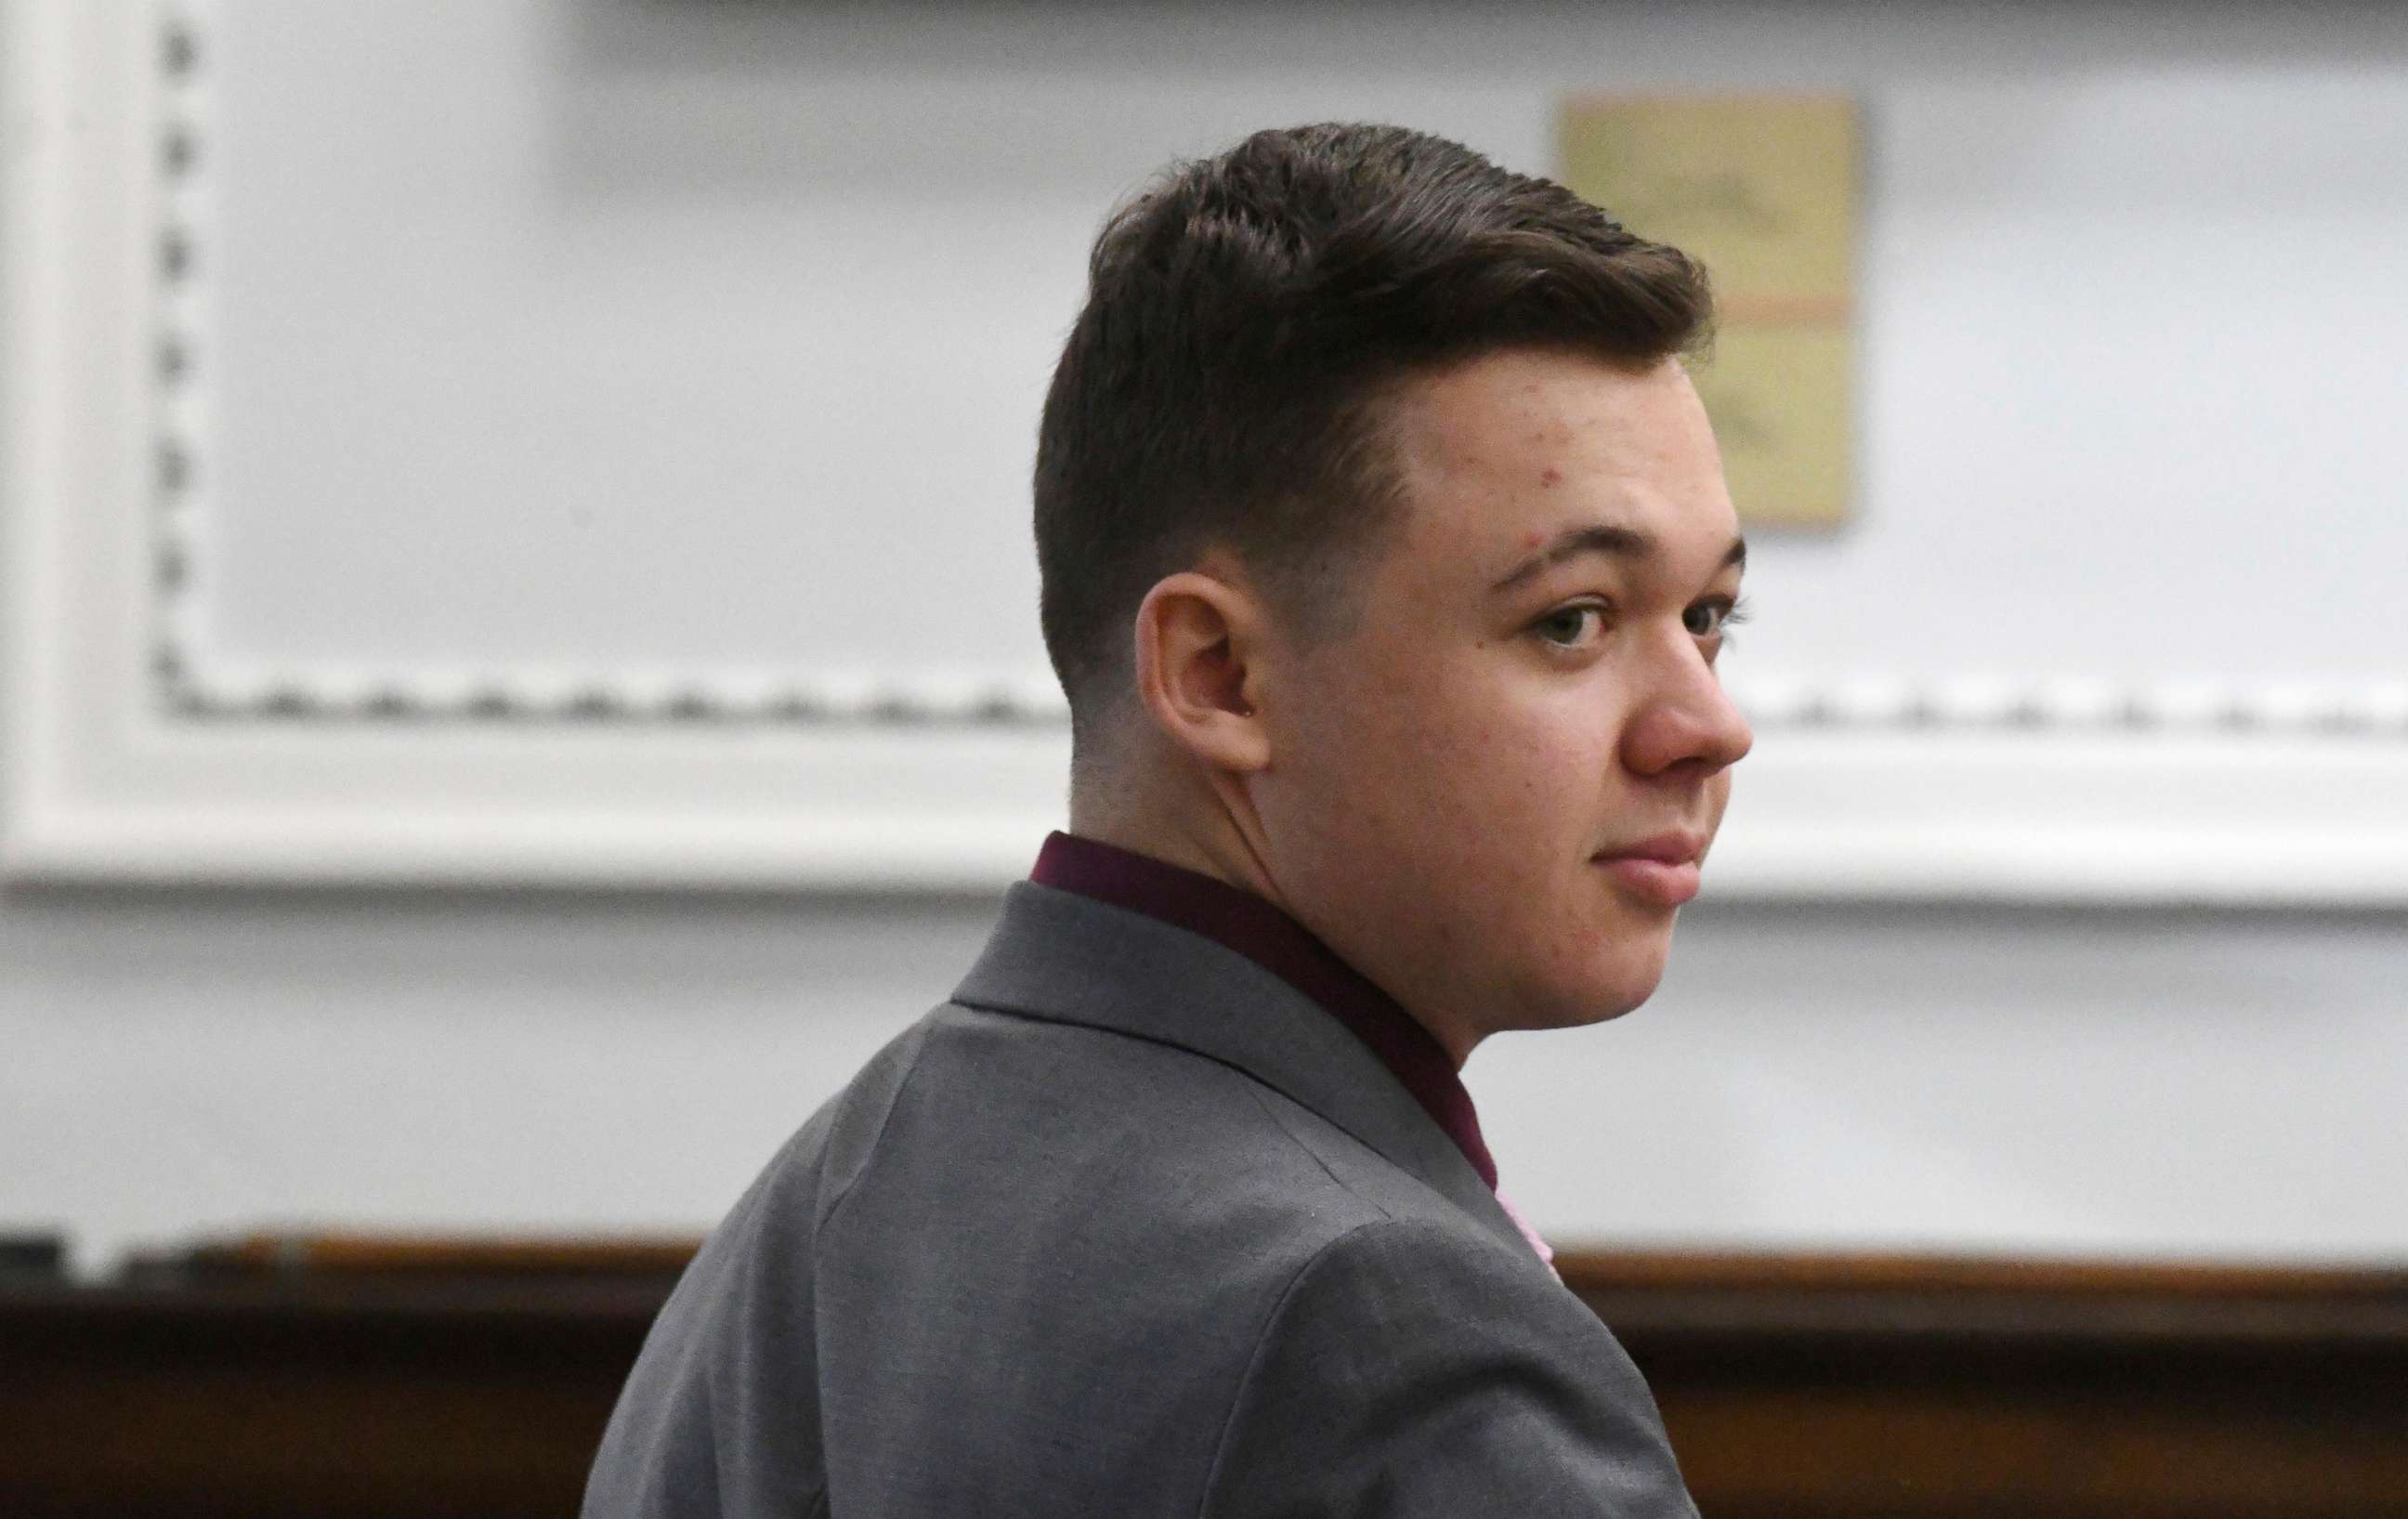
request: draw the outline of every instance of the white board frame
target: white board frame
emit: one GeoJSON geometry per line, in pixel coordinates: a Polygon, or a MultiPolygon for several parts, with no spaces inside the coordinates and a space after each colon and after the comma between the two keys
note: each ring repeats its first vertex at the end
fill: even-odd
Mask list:
{"type": "MultiPolygon", "coordinates": [[[[135,0],[15,0],[0,12],[0,582],[6,628],[0,873],[16,881],[987,891],[1023,873],[1041,833],[1062,822],[1068,746],[1061,698],[1040,676],[981,671],[944,681],[870,670],[595,670],[568,678],[476,668],[365,672],[302,661],[280,671],[236,670],[212,660],[184,613],[193,450],[206,450],[207,413],[189,376],[200,316],[179,294],[207,212],[179,194],[175,147],[193,128],[182,92],[198,42],[190,20],[135,0]]],[[[1760,733],[1710,875],[1719,898],[2408,906],[2408,682],[2254,689],[1998,681],[1908,685],[1859,679],[1821,686],[1739,688],[1760,733]]]]}

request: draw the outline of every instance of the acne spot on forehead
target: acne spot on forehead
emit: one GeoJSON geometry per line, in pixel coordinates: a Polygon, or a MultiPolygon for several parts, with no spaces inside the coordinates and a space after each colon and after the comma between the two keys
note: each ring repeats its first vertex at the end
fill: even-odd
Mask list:
{"type": "Polygon", "coordinates": [[[1526,550],[1535,550],[1545,541],[1545,534],[1540,530],[1533,529],[1526,532],[1523,536],[1522,547],[1526,550]]]}
{"type": "Polygon", "coordinates": [[[1542,488],[1552,488],[1560,483],[1562,478],[1560,470],[1553,466],[1548,466],[1542,470],[1540,482],[1542,488]]]}

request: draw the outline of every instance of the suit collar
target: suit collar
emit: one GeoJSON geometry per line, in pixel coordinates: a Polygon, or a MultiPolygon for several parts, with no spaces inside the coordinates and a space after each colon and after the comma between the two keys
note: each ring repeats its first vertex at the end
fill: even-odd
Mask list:
{"type": "Polygon", "coordinates": [[[1441,1043],[1410,1011],[1273,902],[1229,881],[1094,839],[1057,831],[1047,838],[1029,879],[1142,914],[1202,936],[1255,962],[1307,996],[1360,1039],[1455,1141],[1493,1191],[1498,1178],[1469,1096],[1441,1043]]]}
{"type": "Polygon", "coordinates": [[[1370,1049],[1312,999],[1249,957],[1195,932],[1082,895],[1023,881],[1007,889],[1001,919],[982,954],[953,996],[966,1005],[1101,1028],[1185,1049],[1244,1072],[1323,1117],[1451,1199],[1500,1238],[1520,1247],[1525,1237],[1500,1208],[1490,1186],[1450,1136],[1370,1049]]]}

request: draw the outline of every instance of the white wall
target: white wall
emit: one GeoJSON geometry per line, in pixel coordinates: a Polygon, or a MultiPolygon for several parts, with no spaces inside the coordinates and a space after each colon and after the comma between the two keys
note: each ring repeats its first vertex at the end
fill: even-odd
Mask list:
{"type": "MultiPolygon", "coordinates": [[[[1584,1032],[1502,1037],[1476,1053],[1468,1073],[1510,1191],[1559,1240],[2376,1260],[2408,1256],[2408,1149],[2400,1117],[2408,1056],[2408,920],[2368,918],[1712,908],[1686,909],[1672,972],[1656,1000],[1624,1020],[1584,1032]]],[[[0,898],[0,1219],[69,1227],[90,1267],[128,1243],[270,1223],[514,1228],[700,1228],[716,1217],[779,1140],[882,1041],[951,990],[992,919],[988,903],[74,893],[0,898]]]]}
{"type": "MultiPolygon", "coordinates": [[[[2216,7],[1632,8],[789,7],[486,3],[361,10],[233,0],[203,12],[210,182],[224,198],[208,250],[214,503],[198,595],[207,643],[224,661],[713,660],[802,648],[827,658],[1026,665],[1035,648],[1018,490],[1045,353],[1074,302],[1079,248],[1106,201],[1170,152],[1206,150],[1242,124],[1345,112],[1414,121],[1540,168],[1560,90],[1684,83],[1854,88],[1869,102],[1862,521],[1837,539],[1770,539],[1750,574],[1763,612],[1743,654],[1779,668],[2366,681],[2408,671],[2408,514],[2400,513],[2408,178],[2408,21],[2372,7],[2312,7],[2268,20],[2216,7]],[[889,563],[901,541],[911,567],[810,582],[816,565],[889,563]]],[[[699,1227],[866,1053],[950,988],[992,919],[991,898],[17,890],[0,896],[0,1223],[66,1226],[92,1268],[132,1243],[277,1222],[434,1227],[699,1227]]],[[[1616,1026],[1498,1041],[1469,1070],[1510,1190],[1561,1240],[2372,1259],[2408,1256],[2408,919],[2397,914],[1716,905],[1687,912],[1672,975],[1655,1002],[1616,1026]]]]}
{"type": "Polygon", "coordinates": [[[1737,675],[2076,676],[2135,681],[2399,678],[2408,604],[2365,582],[2374,554],[2408,555],[2407,433],[2408,284],[2398,274],[2408,234],[2408,14],[2314,7],[2262,20],[2229,7],[804,7],[452,0],[358,18],[308,0],[235,0],[203,32],[199,184],[207,494],[195,641],[226,665],[713,664],[806,649],[819,664],[1040,669],[1023,499],[1036,415],[1101,211],[1173,155],[1209,151],[1255,125],[1343,115],[1400,120],[1455,135],[1517,166],[1551,167],[1556,106],[1576,90],[1815,88],[1857,93],[1866,108],[1858,512],[1838,537],[1757,533],[1750,569],[1761,627],[1737,643],[1737,675]]]}

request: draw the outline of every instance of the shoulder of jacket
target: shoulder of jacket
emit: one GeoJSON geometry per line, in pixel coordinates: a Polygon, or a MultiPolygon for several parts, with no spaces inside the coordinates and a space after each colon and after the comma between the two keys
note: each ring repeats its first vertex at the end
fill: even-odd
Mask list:
{"type": "Polygon", "coordinates": [[[1446,1282],[1460,1285],[1518,1283],[1527,1277],[1523,1261],[1479,1225],[1446,1207],[1422,1211],[1385,1214],[1363,1220],[1332,1238],[1302,1264],[1289,1286],[1288,1297],[1301,1290],[1326,1292],[1357,1283],[1369,1287],[1420,1287],[1446,1282]]]}

